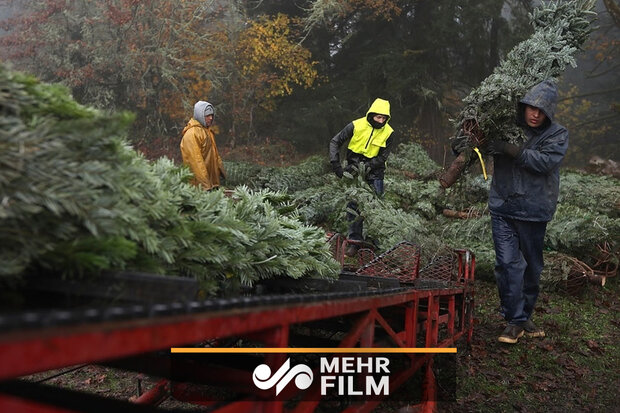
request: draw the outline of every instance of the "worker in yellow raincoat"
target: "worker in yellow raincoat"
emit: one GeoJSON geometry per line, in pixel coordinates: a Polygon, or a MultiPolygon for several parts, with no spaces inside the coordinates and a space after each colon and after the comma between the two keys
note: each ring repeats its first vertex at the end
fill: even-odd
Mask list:
{"type": "Polygon", "coordinates": [[[210,190],[219,187],[220,183],[220,177],[225,178],[225,173],[222,160],[218,152],[213,132],[211,128],[214,118],[214,110],[213,105],[205,101],[198,101],[194,106],[194,114],[183,130],[183,136],[180,144],[180,148],[184,164],[188,165],[194,176],[192,183],[206,190],[210,190]]]}

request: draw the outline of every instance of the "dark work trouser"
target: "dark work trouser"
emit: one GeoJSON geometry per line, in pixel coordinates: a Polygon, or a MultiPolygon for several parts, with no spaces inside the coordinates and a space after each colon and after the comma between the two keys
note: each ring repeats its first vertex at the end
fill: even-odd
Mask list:
{"type": "Polygon", "coordinates": [[[517,324],[527,321],[532,315],[539,292],[540,275],[543,268],[543,254],[544,240],[547,222],[539,222],[523,221],[492,215],[492,230],[496,256],[495,269],[495,276],[499,293],[502,316],[511,324],[517,324]]]}
{"type": "MultiPolygon", "coordinates": [[[[351,201],[347,203],[347,219],[349,223],[349,229],[348,238],[354,240],[363,240],[363,218],[360,214],[359,207],[356,201],[351,201]]],[[[377,179],[375,180],[369,180],[368,182],[379,196],[383,195],[384,189],[384,179],[377,179]]]]}

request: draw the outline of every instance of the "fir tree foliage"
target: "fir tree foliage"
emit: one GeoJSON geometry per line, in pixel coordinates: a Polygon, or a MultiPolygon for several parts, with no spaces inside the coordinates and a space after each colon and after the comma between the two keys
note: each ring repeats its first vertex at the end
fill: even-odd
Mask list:
{"type": "Polygon", "coordinates": [[[468,249],[475,253],[476,261],[476,276],[479,278],[486,278],[492,281],[495,261],[495,254],[491,231],[491,217],[487,214],[480,217],[463,220],[459,219],[449,219],[442,216],[437,218],[432,225],[432,232],[447,245],[457,248],[460,247],[468,249]]]}
{"type": "Polygon", "coordinates": [[[278,191],[294,192],[323,184],[325,181],[325,176],[331,170],[328,162],[320,155],[311,156],[300,163],[285,168],[269,167],[265,167],[261,168],[253,164],[234,162],[225,162],[227,174],[226,183],[229,186],[236,186],[250,183],[253,188],[263,188],[278,191]]]}
{"type": "Polygon", "coordinates": [[[550,248],[582,259],[590,263],[597,254],[597,245],[608,241],[617,252],[620,245],[620,218],[614,218],[604,214],[598,213],[594,210],[581,208],[574,205],[566,204],[559,206],[553,221],[548,226],[545,242],[550,248]]]}
{"type": "Polygon", "coordinates": [[[401,174],[404,172],[422,177],[428,177],[438,171],[441,167],[436,162],[431,159],[425,149],[419,145],[400,143],[396,149],[394,154],[388,158],[388,166],[392,174],[397,173],[401,174]]]}
{"type": "Polygon", "coordinates": [[[417,179],[403,179],[387,178],[384,183],[391,189],[385,194],[386,198],[405,210],[413,212],[427,219],[433,219],[441,210],[445,196],[436,185],[436,181],[425,181],[417,179]]]}
{"type": "MultiPolygon", "coordinates": [[[[461,135],[465,123],[472,120],[478,124],[486,140],[500,139],[521,145],[525,139],[521,129],[515,125],[515,111],[517,102],[533,86],[546,79],[557,80],[568,65],[576,66],[575,55],[593,29],[591,23],[596,14],[592,10],[595,4],[595,0],[544,1],[530,14],[530,20],[535,30],[531,37],[516,45],[488,77],[463,100],[465,105],[456,121],[457,129],[457,137],[461,135]]],[[[459,152],[466,151],[470,159],[472,155],[468,149],[473,146],[477,146],[477,142],[462,140],[459,144],[459,152]]]]}
{"type": "Polygon", "coordinates": [[[42,270],[70,277],[92,275],[104,270],[132,269],[165,274],[190,276],[201,280],[206,291],[213,292],[223,280],[249,286],[258,280],[274,276],[313,276],[327,278],[337,275],[337,264],[330,256],[323,230],[302,223],[287,200],[289,195],[272,190],[252,191],[247,188],[237,188],[232,199],[225,197],[222,191],[205,192],[189,184],[190,173],[187,168],[176,166],[166,158],[151,163],[127,145],[124,138],[132,119],[131,114],[108,114],[76,104],[63,87],[39,83],[36,79],[0,68],[0,237],[3,241],[0,251],[0,274],[6,279],[18,277],[27,272],[42,270]]]}
{"type": "MultiPolygon", "coordinates": [[[[388,160],[385,178],[385,195],[379,198],[364,180],[363,172],[355,176],[347,174],[343,179],[337,179],[330,170],[316,177],[327,160],[318,158],[306,160],[314,165],[264,169],[260,178],[247,183],[259,186],[275,182],[312,182],[307,185],[287,186],[290,199],[305,222],[347,235],[348,224],[346,217],[348,201],[356,201],[359,205],[359,212],[364,218],[365,239],[377,245],[379,254],[402,241],[411,241],[422,247],[422,266],[429,262],[437,251],[445,251],[451,248],[467,248],[475,253],[477,277],[493,280],[495,256],[491,230],[491,221],[487,206],[489,187],[489,181],[484,181],[481,176],[468,174],[448,189],[439,189],[434,177],[441,167],[429,159],[421,146],[410,143],[400,145],[388,160]],[[475,213],[468,219],[446,218],[442,213],[445,208],[460,211],[471,211],[475,213]]],[[[574,257],[590,265],[595,261],[597,246],[603,243],[610,245],[616,257],[620,246],[618,217],[620,209],[619,183],[617,178],[591,175],[576,171],[562,170],[558,209],[553,220],[548,224],[545,244],[546,252],[553,252],[551,266],[562,269],[561,273],[543,272],[543,285],[547,288],[556,288],[570,273],[566,269],[572,263],[561,257],[574,257]]]]}
{"type": "MultiPolygon", "coordinates": [[[[336,178],[331,172],[329,165],[324,157],[311,157],[298,165],[282,168],[266,168],[247,184],[253,187],[286,189],[300,216],[305,222],[344,234],[348,232],[347,213],[359,213],[365,221],[364,228],[366,240],[372,241],[382,250],[387,250],[400,241],[410,241],[422,245],[429,244],[431,238],[433,246],[439,244],[428,230],[426,220],[435,216],[437,210],[441,210],[444,200],[444,193],[438,190],[432,174],[439,169],[439,165],[432,161],[420,145],[410,143],[400,145],[388,160],[386,174],[386,184],[389,189],[383,197],[379,197],[365,180],[365,171],[363,166],[353,175],[348,173],[341,179],[336,178]],[[403,178],[408,170],[413,170],[417,174],[427,176],[423,179],[403,178]],[[347,209],[347,205],[352,201],[356,202],[359,208],[358,212],[347,209]]],[[[247,168],[246,165],[237,164],[236,168],[247,168]]]]}
{"type": "MultiPolygon", "coordinates": [[[[557,291],[562,292],[566,291],[567,282],[570,278],[572,273],[575,275],[574,261],[570,255],[565,254],[555,251],[544,251],[543,254],[545,265],[542,271],[540,279],[541,289],[549,291],[557,291]]],[[[579,285],[577,280],[572,280],[572,283],[579,285]]],[[[585,274],[579,274],[584,277],[585,277],[585,274]]],[[[584,283],[587,280],[581,279],[584,283]]]]}
{"type": "Polygon", "coordinates": [[[620,185],[618,179],[611,176],[601,176],[593,175],[578,171],[568,170],[562,172],[561,179],[562,190],[559,197],[559,202],[560,206],[567,205],[578,207],[584,210],[600,214],[605,214],[612,218],[620,218],[620,185]]]}
{"type": "Polygon", "coordinates": [[[245,162],[235,162],[224,159],[224,166],[226,173],[225,185],[228,187],[234,187],[245,184],[253,188],[258,188],[262,186],[257,180],[256,178],[265,168],[258,165],[245,162]]]}

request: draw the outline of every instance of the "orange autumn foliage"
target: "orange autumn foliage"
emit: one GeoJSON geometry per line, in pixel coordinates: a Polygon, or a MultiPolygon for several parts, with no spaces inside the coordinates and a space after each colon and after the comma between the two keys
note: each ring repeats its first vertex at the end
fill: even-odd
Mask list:
{"type": "Polygon", "coordinates": [[[292,94],[294,85],[310,88],[319,75],[314,67],[317,62],[311,61],[311,53],[295,41],[299,34],[296,28],[300,22],[283,14],[279,14],[274,17],[263,17],[252,23],[248,29],[242,34],[237,48],[238,56],[237,64],[241,71],[244,87],[255,91],[257,100],[263,109],[272,110],[275,106],[274,98],[292,94]]]}

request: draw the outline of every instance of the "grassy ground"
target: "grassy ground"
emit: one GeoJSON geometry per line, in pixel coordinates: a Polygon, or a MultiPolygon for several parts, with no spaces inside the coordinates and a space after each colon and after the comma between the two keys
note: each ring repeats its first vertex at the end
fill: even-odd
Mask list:
{"type": "Polygon", "coordinates": [[[516,345],[503,344],[496,340],[505,325],[497,312],[498,300],[495,285],[484,282],[476,282],[476,322],[473,339],[469,350],[460,352],[458,359],[457,403],[441,407],[443,412],[620,412],[620,402],[620,285],[617,278],[612,278],[604,288],[590,285],[578,296],[542,292],[536,307],[535,322],[546,330],[546,338],[521,338],[516,345]]]}

